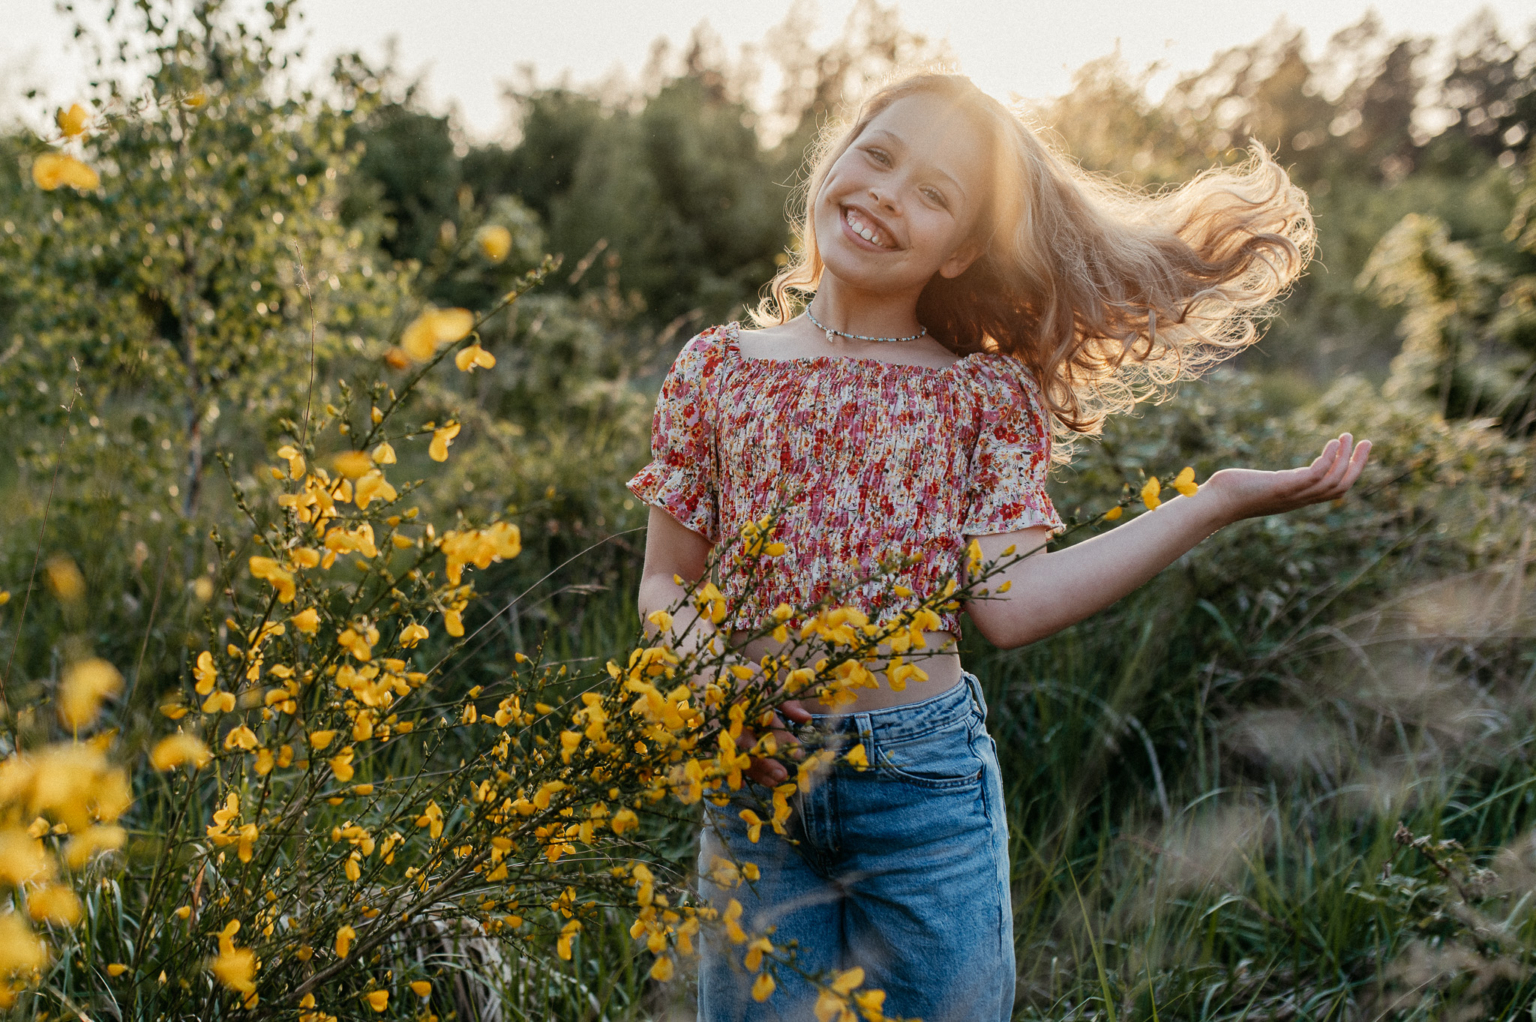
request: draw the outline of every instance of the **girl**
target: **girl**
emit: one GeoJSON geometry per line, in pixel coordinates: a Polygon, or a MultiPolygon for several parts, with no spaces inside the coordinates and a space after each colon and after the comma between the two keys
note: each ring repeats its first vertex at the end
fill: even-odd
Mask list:
{"type": "MultiPolygon", "coordinates": [[[[871,575],[884,553],[912,555],[896,579],[918,598],[962,571],[972,538],[990,561],[1010,546],[1031,551],[1063,527],[1044,489],[1053,429],[1092,433],[1104,418],[1254,341],[1253,316],[1303,270],[1313,242],[1306,199],[1260,146],[1242,168],[1208,171],[1177,191],[1144,196],[1086,175],[1044,146],[1018,118],[961,76],[923,72],[891,82],[866,101],[852,124],[827,128],[806,184],[797,255],[775,279],[750,331],[733,322],[696,335],[680,353],[662,387],[653,426],[653,461],[628,484],[651,507],[639,612],[676,605],[684,591],[674,578],[699,579],[712,549],[775,507],[786,506],[777,535],[788,547],[749,588],[724,580],[731,616],[717,628],[728,641],[738,625],[756,627],[779,602],[806,608],[834,587],[871,575]]],[[[765,832],[751,845],[737,806],[707,807],[699,861],[703,895],[743,902],[742,926],[796,947],[805,970],[863,968],[866,985],[885,990],[884,1013],[933,1021],[1010,1018],[1015,979],[1003,789],[979,684],[952,650],[961,622],[950,614],[928,635],[927,684],[862,691],[852,707],[786,702],[780,720],[807,744],[863,744],[869,770],[838,763],[808,790],[794,793],[789,840],[765,832]],[[727,847],[750,853],[762,876],[754,885],[720,888],[710,874],[727,847]]],[[[963,607],[985,638],[1004,649],[1036,641],[1113,604],[1225,524],[1342,497],[1362,472],[1370,447],[1342,434],[1307,468],[1273,472],[1224,468],[1197,491],[1084,542],[1023,558],[1007,570],[1008,595],[963,607]]],[[[816,991],[791,975],[760,1003],[736,945],[706,941],[699,975],[701,1020],[810,1019],[816,991]]],[[[900,612],[872,581],[844,598],[880,622],[900,612]]],[[[748,772],[757,798],[788,778],[781,763],[762,758],[748,772]]],[[[737,650],[750,663],[775,648],[770,639],[737,650]]],[[[707,629],[684,611],[676,628],[707,629]]]]}

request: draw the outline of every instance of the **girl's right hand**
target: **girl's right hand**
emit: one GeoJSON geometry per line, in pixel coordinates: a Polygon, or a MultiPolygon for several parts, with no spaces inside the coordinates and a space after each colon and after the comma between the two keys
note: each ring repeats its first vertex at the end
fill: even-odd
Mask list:
{"type": "Polygon", "coordinates": [[[1367,462],[1371,446],[1369,439],[1354,445],[1351,434],[1345,433],[1326,444],[1320,456],[1308,467],[1278,471],[1233,468],[1218,470],[1201,488],[1201,492],[1210,491],[1224,503],[1223,519],[1231,521],[1280,513],[1343,497],[1359,477],[1367,462]]]}

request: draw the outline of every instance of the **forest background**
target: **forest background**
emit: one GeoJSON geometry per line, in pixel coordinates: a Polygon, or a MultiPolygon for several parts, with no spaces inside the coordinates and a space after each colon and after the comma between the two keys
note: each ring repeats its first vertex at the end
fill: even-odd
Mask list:
{"type": "MultiPolygon", "coordinates": [[[[1025,111],[1040,131],[1087,167],[1148,188],[1174,184],[1262,140],[1312,198],[1320,255],[1252,353],[1079,446],[1051,483],[1058,508],[1086,525],[1150,476],[1234,464],[1289,466],[1341,428],[1378,444],[1368,477],[1346,503],[1228,529],[1110,612],[1026,649],[1002,653],[967,635],[963,655],[984,680],[1009,792],[1021,1018],[1515,1018],[1536,1003],[1536,840],[1532,839],[1536,661],[1530,586],[1536,369],[1536,35],[1516,37],[1478,16],[1451,40],[1389,37],[1370,16],[1311,53],[1301,35],[1278,33],[1224,53],[1153,102],[1144,75],[1109,58],[1080,69],[1070,93],[1025,111]]],[[[477,591],[433,596],[475,641],[455,646],[434,629],[431,659],[450,663],[434,705],[470,706],[532,658],[565,679],[598,674],[639,640],[634,600],[645,516],[622,484],[646,460],[653,392],[682,342],[703,326],[742,316],[790,243],[784,206],[815,131],[845,99],[893,68],[944,55],[887,8],[865,3],[829,48],[783,36],[774,52],[787,83],[772,112],[744,105],[741,73],[702,35],[626,95],[544,87],[511,94],[522,125],[515,145],[469,144],[390,69],[347,56],[324,88],[301,90],[283,72],[294,8],[273,3],[259,24],[147,2],[122,11],[101,38],[83,135],[0,128],[0,586],[7,753],[42,741],[72,665],[100,658],[122,673],[102,742],[130,764],[164,728],[163,694],[189,684],[224,615],[267,589],[245,566],[267,520],[251,508],[322,405],[333,424],[312,462],[349,447],[347,424],[406,389],[401,333],[426,304],[488,311],[532,271],[543,280],[474,335],[495,364],[422,377],[413,390],[419,424],[396,440],[422,517],[463,532],[501,520],[518,525],[520,550],[479,565],[477,591]],[[39,188],[38,158],[69,151],[100,172],[100,188],[39,188]]],[[[685,984],[665,984],[612,905],[595,903],[574,952],[566,924],[480,929],[475,947],[436,933],[421,975],[459,977],[421,1002],[375,1002],[382,959],[338,1016],[640,1018],[686,1010],[685,984]]],[[[45,992],[17,1003],[39,1017],[69,1005],[117,1015],[153,1014],[154,969],[119,960],[153,913],[157,818],[129,815],[129,840],[78,875],[115,893],[115,939],[38,917],[61,949],[27,983],[45,992]]],[[[622,858],[643,857],[687,885],[689,817],[652,812],[622,858]]],[[[187,788],[198,840],[225,790],[187,788]]],[[[156,804],[149,773],[132,772],[135,806],[156,804]]],[[[190,981],[220,929],[180,960],[190,981]]]]}

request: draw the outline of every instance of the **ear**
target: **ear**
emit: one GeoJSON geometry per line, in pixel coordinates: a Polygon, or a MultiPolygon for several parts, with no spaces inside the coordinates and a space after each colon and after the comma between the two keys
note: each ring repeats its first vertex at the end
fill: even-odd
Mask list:
{"type": "Polygon", "coordinates": [[[946,278],[953,279],[963,273],[983,253],[983,245],[972,238],[959,246],[939,268],[938,274],[946,278]]]}

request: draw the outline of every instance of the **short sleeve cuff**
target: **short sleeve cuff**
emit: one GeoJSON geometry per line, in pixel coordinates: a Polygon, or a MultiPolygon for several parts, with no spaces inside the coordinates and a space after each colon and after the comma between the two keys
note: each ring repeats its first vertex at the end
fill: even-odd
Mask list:
{"type": "Polygon", "coordinates": [[[712,494],[706,473],[700,470],[668,466],[653,460],[625,485],[643,503],[663,509],[685,527],[701,535],[712,544],[718,542],[718,532],[712,494]]]}
{"type": "Polygon", "coordinates": [[[987,499],[972,507],[962,526],[963,536],[973,536],[1015,532],[1038,526],[1047,526],[1053,536],[1065,531],[1065,526],[1048,498],[1036,493],[1023,498],[1010,500],[1007,495],[991,494],[987,499]]]}

